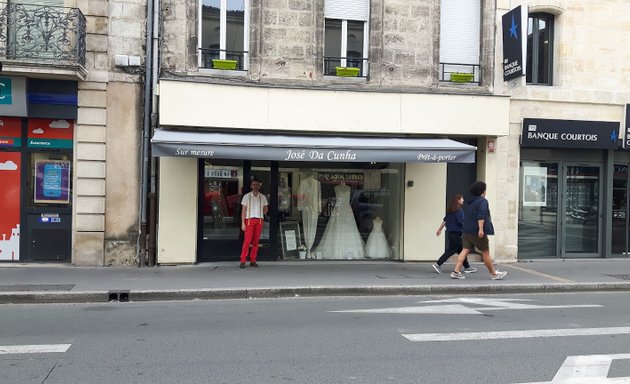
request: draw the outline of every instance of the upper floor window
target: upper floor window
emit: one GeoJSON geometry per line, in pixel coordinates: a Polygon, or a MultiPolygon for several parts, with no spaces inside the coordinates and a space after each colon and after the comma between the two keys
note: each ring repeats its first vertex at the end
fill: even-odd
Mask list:
{"type": "Polygon", "coordinates": [[[480,83],[480,46],[481,24],[481,7],[480,0],[441,0],[440,11],[440,57],[439,80],[443,81],[480,83]]]}
{"type": "Polygon", "coordinates": [[[248,13],[247,0],[202,0],[201,4],[199,33],[200,37],[200,67],[205,68],[248,70],[248,60],[249,30],[247,21],[249,17],[248,13]]]}
{"type": "Polygon", "coordinates": [[[368,56],[369,24],[368,20],[369,14],[369,0],[325,0],[325,30],[324,53],[324,74],[336,76],[368,76],[368,56]]]}
{"type": "Polygon", "coordinates": [[[529,15],[528,20],[527,54],[526,71],[526,82],[529,84],[535,84],[552,85],[553,55],[553,27],[554,15],[543,13],[538,14],[534,13],[529,15]]]}

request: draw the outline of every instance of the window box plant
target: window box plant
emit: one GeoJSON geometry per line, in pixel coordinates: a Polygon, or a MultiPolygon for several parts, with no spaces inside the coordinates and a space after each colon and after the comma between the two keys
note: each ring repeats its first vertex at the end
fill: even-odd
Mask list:
{"type": "Polygon", "coordinates": [[[212,61],[213,67],[214,69],[229,70],[235,70],[237,66],[237,61],[235,60],[231,60],[213,59],[212,61]]]}
{"type": "Polygon", "coordinates": [[[360,70],[360,68],[356,67],[336,67],[336,75],[342,77],[358,77],[360,70]]]}
{"type": "Polygon", "coordinates": [[[467,83],[472,82],[473,78],[473,73],[467,73],[453,72],[455,73],[451,73],[450,78],[451,82],[463,83],[467,83]]]}

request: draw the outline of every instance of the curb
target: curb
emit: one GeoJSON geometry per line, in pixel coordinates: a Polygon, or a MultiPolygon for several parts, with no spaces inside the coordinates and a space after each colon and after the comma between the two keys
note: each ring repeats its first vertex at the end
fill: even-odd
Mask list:
{"type": "Polygon", "coordinates": [[[362,296],[406,296],[436,294],[496,294],[519,293],[542,293],[624,291],[630,291],[630,282],[625,283],[582,283],[483,285],[446,285],[442,286],[426,285],[404,286],[324,286],[215,289],[148,290],[95,291],[73,292],[51,292],[47,291],[17,292],[0,292],[0,304],[89,303],[104,303],[112,301],[129,302],[209,300],[272,298],[307,297],[362,296]]]}

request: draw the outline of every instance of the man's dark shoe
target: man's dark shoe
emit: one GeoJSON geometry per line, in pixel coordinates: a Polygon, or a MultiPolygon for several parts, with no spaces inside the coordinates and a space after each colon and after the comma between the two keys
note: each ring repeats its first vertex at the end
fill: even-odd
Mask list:
{"type": "Polygon", "coordinates": [[[240,264],[240,268],[242,269],[246,268],[246,264],[247,263],[243,262],[241,263],[240,264]]]}
{"type": "Polygon", "coordinates": [[[258,267],[260,266],[256,263],[258,262],[252,262],[251,261],[250,266],[254,267],[258,267]]]}

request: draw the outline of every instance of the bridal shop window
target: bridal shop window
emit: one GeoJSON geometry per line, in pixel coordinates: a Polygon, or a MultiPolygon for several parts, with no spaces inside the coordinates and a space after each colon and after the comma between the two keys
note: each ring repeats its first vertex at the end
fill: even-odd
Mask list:
{"type": "MultiPolygon", "coordinates": [[[[300,230],[297,247],[306,252],[306,259],[341,260],[371,260],[400,259],[400,242],[402,187],[402,164],[376,164],[350,163],[342,165],[333,165],[317,163],[281,163],[280,168],[278,194],[278,207],[280,228],[294,228],[283,223],[298,223],[300,230]]],[[[291,254],[283,250],[282,255],[291,254]]]]}

